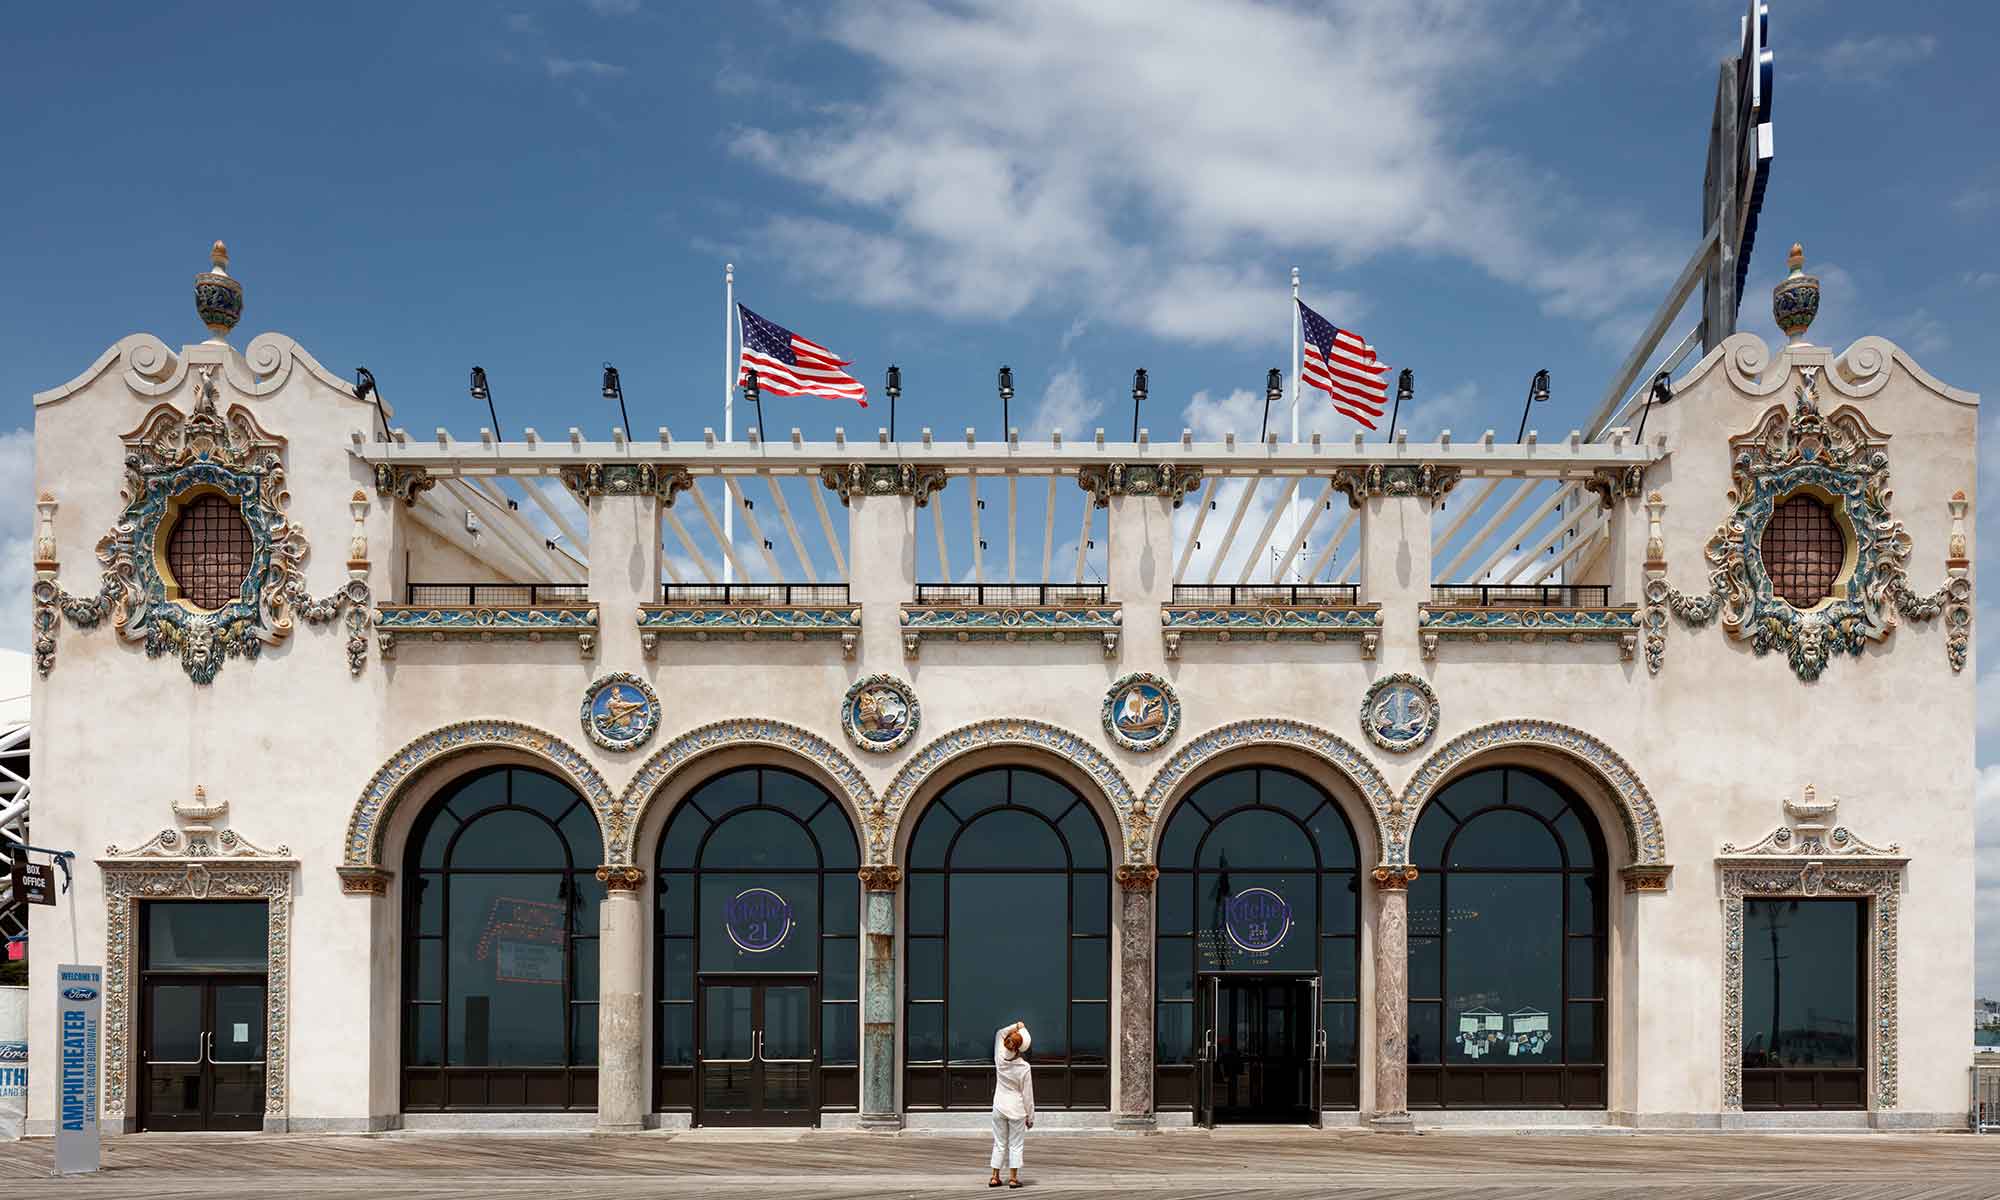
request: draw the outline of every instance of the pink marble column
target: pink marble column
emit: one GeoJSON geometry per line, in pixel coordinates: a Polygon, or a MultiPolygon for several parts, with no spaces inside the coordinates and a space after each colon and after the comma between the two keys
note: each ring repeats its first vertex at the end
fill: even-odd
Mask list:
{"type": "Polygon", "coordinates": [[[1407,887],[1418,875],[1414,866],[1377,867],[1372,874],[1377,884],[1377,906],[1374,937],[1375,1055],[1373,1128],[1386,1132],[1408,1132],[1413,1127],[1408,1110],[1407,1030],[1408,976],[1407,887]]]}
{"type": "Polygon", "coordinates": [[[1119,1040],[1118,1052],[1119,1110],[1113,1122],[1115,1129],[1140,1132],[1149,1131],[1157,1125],[1154,1110],[1153,898],[1159,868],[1149,864],[1117,866],[1116,875],[1120,893],[1119,1040]]]}

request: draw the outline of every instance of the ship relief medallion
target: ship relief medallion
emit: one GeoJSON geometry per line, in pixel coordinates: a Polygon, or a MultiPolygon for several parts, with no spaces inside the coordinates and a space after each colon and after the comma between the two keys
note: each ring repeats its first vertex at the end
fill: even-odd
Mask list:
{"type": "Polygon", "coordinates": [[[1387,751],[1401,753],[1416,749],[1429,741],[1438,726],[1440,708],[1436,695],[1426,681],[1414,675],[1399,673],[1383,677],[1369,687],[1360,706],[1361,725],[1370,740],[1387,751]]]}
{"type": "Polygon", "coordinates": [[[1149,673],[1133,673],[1120,678],[1108,690],[1101,709],[1102,726],[1117,744],[1129,750],[1143,752],[1155,749],[1170,741],[1181,721],[1181,705],[1176,693],[1165,679],[1149,673]]]}
{"type": "Polygon", "coordinates": [[[895,676],[880,674],[863,677],[850,686],[844,697],[841,718],[842,727],[851,741],[863,750],[878,753],[893,751],[906,744],[920,725],[921,707],[910,685],[895,676]]]}
{"type": "Polygon", "coordinates": [[[653,687],[643,678],[628,672],[616,672],[601,677],[592,683],[586,692],[580,715],[586,733],[596,744],[613,751],[629,751],[645,743],[659,727],[661,713],[659,699],[653,687]]]}

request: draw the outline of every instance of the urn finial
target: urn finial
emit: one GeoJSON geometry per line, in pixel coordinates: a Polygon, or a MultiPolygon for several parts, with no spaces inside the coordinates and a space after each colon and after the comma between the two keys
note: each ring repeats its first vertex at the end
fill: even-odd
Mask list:
{"type": "Polygon", "coordinates": [[[1803,249],[1801,243],[1794,243],[1787,258],[1789,275],[1773,288],[1773,313],[1775,322],[1793,345],[1806,345],[1805,335],[1817,314],[1820,301],[1820,279],[1803,273],[1803,249]]]}
{"type": "Polygon", "coordinates": [[[224,241],[216,240],[211,250],[211,270],[195,276],[195,302],[199,316],[212,335],[211,341],[224,341],[240,319],[243,305],[242,285],[227,273],[228,251],[224,241]]]}

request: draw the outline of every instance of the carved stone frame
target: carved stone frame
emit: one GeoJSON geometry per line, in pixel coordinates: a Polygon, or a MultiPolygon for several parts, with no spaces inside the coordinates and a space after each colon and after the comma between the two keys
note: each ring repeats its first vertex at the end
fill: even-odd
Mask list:
{"type": "Polygon", "coordinates": [[[132,1130],[138,1114],[128,1107],[128,1099],[136,1090],[138,942],[136,921],[141,900],[264,900],[267,905],[267,1021],[265,1059],[265,1132],[282,1132],[288,1128],[289,1080],[289,951],[295,858],[189,858],[98,859],[104,880],[107,924],[103,1032],[103,1119],[112,1130],[132,1130]]]}
{"type": "Polygon", "coordinates": [[[1725,1112],[1742,1112],[1743,977],[1745,899],[1846,897],[1868,899],[1867,991],[1870,1001],[1865,1018],[1869,1039],[1869,1090],[1871,1110],[1893,1110],[1898,1104],[1898,1008],[1897,951],[1901,877],[1905,860],[1898,858],[1858,858],[1851,861],[1772,857],[1717,859],[1723,895],[1724,939],[1722,1070],[1722,1106],[1725,1112]]]}

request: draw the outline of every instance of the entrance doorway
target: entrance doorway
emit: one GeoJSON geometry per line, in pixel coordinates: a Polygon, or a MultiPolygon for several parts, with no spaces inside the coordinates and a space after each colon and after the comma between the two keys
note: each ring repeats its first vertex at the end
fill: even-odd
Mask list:
{"type": "Polygon", "coordinates": [[[1321,1107],[1320,1085],[1325,1036],[1319,1025],[1318,980],[1313,976],[1206,975],[1200,985],[1199,1091],[1196,1118],[1200,1124],[1317,1124],[1321,1107]]]}
{"type": "Polygon", "coordinates": [[[698,1060],[698,1123],[713,1126],[813,1126],[819,1112],[816,978],[705,978],[700,986],[701,1036],[698,1060]]]}
{"type": "Polygon", "coordinates": [[[204,977],[154,978],[145,983],[141,1070],[145,1099],[141,1127],[146,1130],[261,1130],[264,1116],[266,981],[263,977],[217,975],[204,977]]]}

